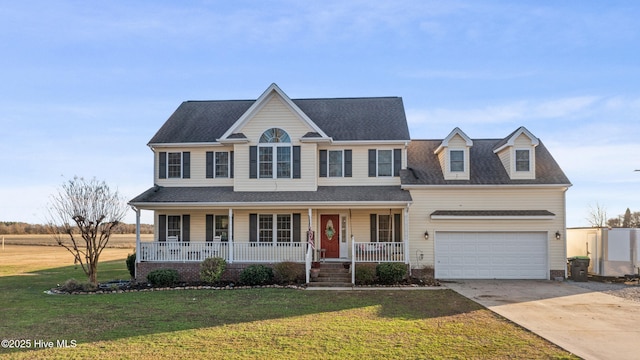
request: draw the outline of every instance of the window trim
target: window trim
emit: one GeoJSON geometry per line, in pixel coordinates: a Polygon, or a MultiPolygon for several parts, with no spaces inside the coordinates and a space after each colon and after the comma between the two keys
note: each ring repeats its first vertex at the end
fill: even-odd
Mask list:
{"type": "Polygon", "coordinates": [[[173,151],[169,152],[165,151],[159,151],[158,154],[158,175],[157,173],[159,179],[189,179],[191,172],[191,151],[173,151]],[[179,166],[180,170],[179,176],[169,176],[170,171],[170,163],[169,165],[170,157],[174,154],[179,154],[179,165],[173,164],[171,166],[179,166]]]}
{"type": "Polygon", "coordinates": [[[169,179],[177,179],[182,178],[183,174],[183,153],[181,152],[167,152],[166,161],[166,178],[169,179]],[[175,167],[176,165],[179,169],[179,174],[176,176],[171,176],[171,167],[175,167]],[[177,155],[178,160],[178,164],[171,164],[171,159],[172,155],[177,155]]]}
{"type": "Polygon", "coordinates": [[[518,173],[524,173],[531,172],[532,166],[532,153],[531,149],[525,148],[518,148],[514,149],[514,170],[518,173]],[[528,156],[526,162],[527,166],[527,170],[522,170],[518,169],[518,164],[520,164],[524,163],[524,160],[519,160],[518,157],[518,152],[524,152],[522,151],[526,151],[528,156]]]}
{"type": "Polygon", "coordinates": [[[385,177],[385,178],[394,176],[394,153],[393,149],[376,149],[376,177],[385,177]],[[380,158],[380,153],[382,152],[389,152],[390,154],[390,160],[388,164],[389,168],[389,175],[381,175],[380,172],[381,165],[380,158]]]}
{"type": "Polygon", "coordinates": [[[274,245],[279,244],[285,244],[298,243],[294,241],[294,232],[295,228],[294,223],[294,213],[257,213],[256,233],[256,243],[261,244],[270,244],[274,245]],[[277,220],[282,217],[287,217],[289,226],[288,229],[280,228],[281,223],[277,220]],[[270,219],[271,228],[262,228],[261,225],[262,224],[261,219],[270,219]],[[279,238],[283,231],[288,233],[288,240],[281,242],[279,238]],[[264,242],[262,235],[263,231],[270,234],[270,240],[264,242]]]}
{"type": "Polygon", "coordinates": [[[294,168],[294,148],[289,134],[283,129],[274,127],[264,131],[260,137],[257,147],[257,178],[262,179],[289,179],[293,178],[294,168]],[[263,175],[261,168],[263,164],[267,164],[267,162],[262,161],[261,156],[262,149],[271,149],[270,160],[271,165],[270,176],[263,175]],[[288,164],[288,176],[280,176],[279,172],[280,164],[288,164]],[[279,149],[288,149],[289,155],[287,160],[280,161],[280,153],[279,149]]]}
{"type": "Polygon", "coordinates": [[[345,177],[345,153],[343,149],[335,150],[329,150],[328,148],[327,153],[327,177],[333,177],[338,178],[345,177]],[[332,167],[331,157],[331,153],[340,153],[339,157],[340,159],[340,174],[338,175],[332,175],[331,171],[332,167]]]}
{"type": "Polygon", "coordinates": [[[216,151],[213,155],[213,177],[216,178],[229,178],[230,176],[230,152],[228,151],[219,151],[221,152],[216,151]],[[219,166],[226,166],[226,173],[221,175],[219,175],[218,170],[219,166]],[[218,155],[224,155],[222,154],[226,154],[226,162],[219,162],[218,159],[218,155]]]}
{"type": "Polygon", "coordinates": [[[182,215],[170,214],[166,214],[166,222],[165,226],[166,226],[165,232],[166,236],[166,241],[169,242],[170,240],[169,241],[170,236],[177,236],[175,235],[170,235],[170,229],[169,227],[171,222],[170,219],[173,218],[177,218],[178,220],[178,233],[177,235],[178,237],[176,241],[179,242],[183,241],[182,232],[183,228],[182,219],[182,215]]]}
{"type": "Polygon", "coordinates": [[[466,169],[465,154],[465,150],[459,149],[450,149],[448,150],[449,158],[449,172],[462,173],[460,172],[464,173],[466,169]],[[461,155],[461,159],[457,160],[454,161],[453,157],[453,153],[460,153],[461,155]],[[461,168],[459,169],[454,169],[454,163],[457,164],[461,164],[461,168]]]}

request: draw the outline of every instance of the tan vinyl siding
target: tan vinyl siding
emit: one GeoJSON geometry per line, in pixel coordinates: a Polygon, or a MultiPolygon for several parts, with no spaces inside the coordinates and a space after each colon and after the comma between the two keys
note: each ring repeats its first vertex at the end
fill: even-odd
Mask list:
{"type": "Polygon", "coordinates": [[[229,152],[234,150],[231,146],[214,146],[210,147],[154,147],[154,183],[163,186],[171,187],[174,186],[233,186],[233,179],[229,178],[206,178],[206,151],[221,152],[229,152]],[[170,178],[160,179],[158,171],[159,167],[159,152],[190,152],[190,158],[191,162],[190,169],[190,178],[186,179],[180,178],[170,178]]]}
{"type": "Polygon", "coordinates": [[[307,124],[284,103],[280,97],[275,95],[237,132],[241,132],[250,140],[248,144],[236,144],[235,160],[236,168],[234,186],[234,191],[315,191],[317,187],[316,144],[301,143],[300,139],[308,132],[313,131],[307,124]],[[293,146],[301,146],[301,179],[249,179],[249,147],[257,145],[264,131],[274,127],[280,128],[288,133],[293,146]]]}
{"type": "Polygon", "coordinates": [[[548,232],[549,265],[551,270],[559,270],[564,269],[566,262],[564,240],[555,240],[555,232],[564,229],[565,225],[564,207],[565,203],[564,189],[560,188],[530,189],[504,187],[492,189],[466,189],[462,188],[446,189],[410,190],[413,201],[409,212],[410,230],[409,237],[410,247],[409,252],[411,264],[416,264],[420,253],[424,253],[424,259],[418,262],[425,265],[434,266],[434,240],[438,231],[511,231],[515,232],[524,231],[543,231],[548,232]],[[547,210],[555,214],[555,219],[549,220],[432,220],[430,214],[437,210],[547,210]],[[428,241],[424,239],[424,231],[429,231],[430,237],[428,241]]]}
{"type": "Polygon", "coordinates": [[[498,155],[501,162],[508,174],[511,176],[511,157],[510,148],[508,147],[499,152],[498,155]]]}
{"type": "Polygon", "coordinates": [[[242,133],[249,139],[251,145],[256,145],[265,130],[275,127],[282,129],[288,133],[291,139],[293,145],[299,145],[299,139],[307,133],[314,130],[310,127],[296,114],[287,106],[279,96],[274,95],[246,124],[236,131],[242,133]]]}
{"type": "Polygon", "coordinates": [[[438,155],[445,180],[467,180],[470,178],[469,163],[469,149],[466,145],[466,141],[457,133],[448,143],[448,146],[442,149],[438,155]],[[458,172],[451,171],[450,162],[450,150],[456,150],[463,151],[464,171],[458,172]]]}
{"type": "MultiPolygon", "coordinates": [[[[381,186],[388,185],[400,185],[400,177],[369,177],[368,172],[368,162],[369,164],[368,153],[368,149],[390,150],[402,148],[403,154],[407,151],[403,147],[390,145],[385,145],[377,146],[373,144],[366,145],[330,146],[324,144],[319,146],[315,154],[314,159],[309,161],[315,163],[315,176],[319,176],[318,172],[319,164],[319,150],[339,150],[352,149],[352,177],[318,177],[318,186],[364,186],[377,185],[381,186]]],[[[405,156],[403,155],[403,159],[402,168],[406,168],[404,161],[405,156]]]]}

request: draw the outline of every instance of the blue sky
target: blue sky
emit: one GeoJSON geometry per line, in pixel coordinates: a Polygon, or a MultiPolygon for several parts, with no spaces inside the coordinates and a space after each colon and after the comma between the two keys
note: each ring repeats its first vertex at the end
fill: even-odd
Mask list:
{"type": "MultiPolygon", "coordinates": [[[[48,198],[64,182],[75,175],[105,180],[129,199],[153,185],[152,153],[145,144],[183,100],[255,99],[274,81],[292,98],[382,96],[403,96],[412,138],[419,139],[445,138],[456,125],[472,138],[503,138],[522,124],[543,141],[573,183],[567,194],[567,226],[586,226],[590,206],[602,205],[610,217],[623,213],[627,207],[640,212],[640,151],[640,2],[632,1],[237,1],[2,1],[0,14],[0,221],[45,222],[48,198]]],[[[143,222],[152,222],[152,213],[143,211],[143,222]]],[[[125,220],[135,222],[132,211],[125,220]]]]}

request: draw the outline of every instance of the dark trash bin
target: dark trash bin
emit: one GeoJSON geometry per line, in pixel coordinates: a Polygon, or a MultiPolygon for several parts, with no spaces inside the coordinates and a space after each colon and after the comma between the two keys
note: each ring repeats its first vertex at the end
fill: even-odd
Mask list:
{"type": "Polygon", "coordinates": [[[571,276],[570,277],[573,281],[580,282],[588,282],[588,267],[590,262],[590,258],[586,256],[575,256],[570,258],[569,257],[570,272],[571,276]]]}

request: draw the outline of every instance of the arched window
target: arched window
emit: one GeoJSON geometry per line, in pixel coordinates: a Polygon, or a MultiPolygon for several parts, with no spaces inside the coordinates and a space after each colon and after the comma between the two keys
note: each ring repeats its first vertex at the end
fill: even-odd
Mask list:
{"type": "Polygon", "coordinates": [[[258,172],[260,178],[291,178],[292,150],[291,140],[287,132],[279,128],[270,128],[263,133],[259,140],[258,153],[258,172]]]}
{"type": "Polygon", "coordinates": [[[286,131],[279,128],[272,128],[265,131],[260,138],[259,143],[290,143],[291,141],[289,136],[286,131]]]}

